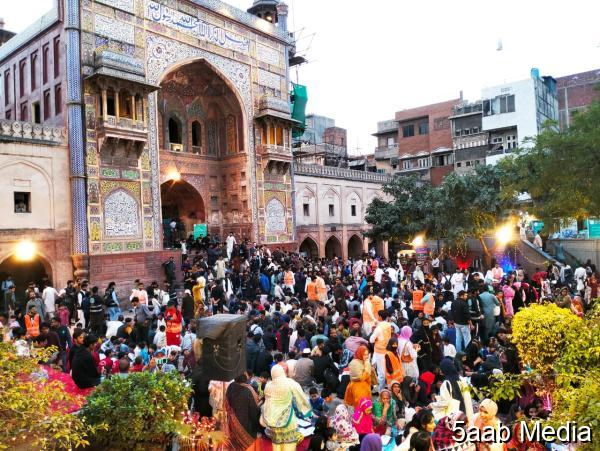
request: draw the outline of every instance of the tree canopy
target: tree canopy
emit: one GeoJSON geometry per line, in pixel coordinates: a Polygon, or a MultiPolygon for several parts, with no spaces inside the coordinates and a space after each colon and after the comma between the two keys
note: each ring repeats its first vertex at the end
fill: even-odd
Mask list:
{"type": "Polygon", "coordinates": [[[519,193],[527,193],[531,196],[532,206],[531,211],[548,225],[556,225],[561,218],[571,218],[582,219],[592,216],[600,216],[600,184],[596,183],[595,176],[600,170],[600,101],[595,101],[584,111],[576,113],[569,128],[561,131],[552,122],[533,140],[534,146],[530,149],[522,149],[498,163],[500,168],[505,175],[503,179],[503,196],[515,196],[519,193]]]}
{"type": "Polygon", "coordinates": [[[409,241],[418,233],[424,233],[430,238],[444,239],[450,246],[463,245],[468,236],[480,239],[487,254],[488,252],[482,237],[495,227],[502,218],[504,213],[512,204],[511,198],[502,196],[500,186],[502,174],[498,167],[479,165],[473,172],[462,175],[453,172],[447,176],[439,187],[434,187],[427,182],[422,182],[416,176],[396,177],[382,188],[389,200],[375,199],[367,209],[366,220],[372,227],[369,235],[378,239],[394,239],[409,241]]]}

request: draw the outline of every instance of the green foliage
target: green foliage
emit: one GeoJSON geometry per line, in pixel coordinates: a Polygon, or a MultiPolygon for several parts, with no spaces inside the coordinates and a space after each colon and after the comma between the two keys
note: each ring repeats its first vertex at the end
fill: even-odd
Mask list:
{"type": "Polygon", "coordinates": [[[573,314],[569,310],[560,308],[553,304],[533,305],[518,312],[514,317],[512,340],[515,344],[523,361],[531,367],[531,371],[516,375],[507,374],[496,376],[490,387],[484,393],[496,400],[510,400],[515,398],[524,384],[531,384],[539,395],[549,394],[553,402],[553,412],[547,423],[554,426],[564,425],[569,421],[582,425],[588,425],[596,432],[600,427],[600,362],[600,299],[595,299],[595,308],[582,319],[573,314]]]}
{"type": "Polygon", "coordinates": [[[461,175],[454,173],[449,174],[438,188],[432,186],[428,183],[421,182],[416,176],[396,177],[382,188],[390,201],[375,199],[367,209],[366,220],[372,227],[369,235],[382,240],[396,239],[410,241],[415,234],[425,232],[428,238],[444,239],[448,245],[462,247],[469,236],[482,240],[483,236],[497,226],[503,215],[512,206],[512,198],[501,196],[500,183],[503,175],[496,167],[480,165],[472,173],[461,175]]]}
{"type": "Polygon", "coordinates": [[[154,372],[131,373],[127,378],[114,377],[104,381],[88,399],[86,406],[81,410],[87,422],[94,425],[104,422],[109,425],[108,433],[95,436],[96,442],[120,446],[123,449],[144,449],[144,443],[165,443],[169,435],[182,428],[182,412],[187,410],[187,403],[191,390],[178,374],[154,372]]]}
{"type": "Polygon", "coordinates": [[[64,386],[59,382],[44,383],[36,381],[32,374],[38,372],[40,368],[37,362],[47,360],[56,348],[34,349],[33,357],[17,357],[13,343],[0,343],[0,415],[2,426],[0,433],[0,449],[8,449],[25,443],[37,449],[69,449],[86,446],[88,435],[104,425],[100,421],[94,428],[85,423],[82,418],[67,413],[68,409],[77,399],[64,391],[64,386]]]}
{"type": "Polygon", "coordinates": [[[366,210],[366,222],[373,226],[368,235],[378,239],[386,240],[395,239],[403,241],[409,241],[417,234],[429,229],[431,225],[431,218],[430,213],[435,204],[435,192],[430,184],[420,182],[417,176],[408,176],[404,177],[395,177],[381,188],[390,201],[375,198],[366,210]]]}
{"type": "Polygon", "coordinates": [[[519,193],[526,192],[531,196],[533,205],[531,210],[547,224],[556,227],[558,218],[575,218],[579,219],[600,215],[600,186],[593,175],[600,171],[600,101],[595,101],[585,111],[575,115],[570,128],[564,131],[559,131],[555,124],[550,124],[534,139],[534,148],[520,150],[516,154],[501,161],[500,166],[505,175],[503,190],[505,196],[513,196],[519,193]]]}
{"type": "Polygon", "coordinates": [[[513,333],[512,338],[523,362],[544,375],[553,374],[555,365],[561,357],[565,358],[565,350],[571,349],[570,344],[577,342],[581,332],[583,320],[575,315],[569,310],[559,307],[554,304],[540,305],[534,304],[528,308],[520,310],[515,316],[513,322],[513,333]]]}

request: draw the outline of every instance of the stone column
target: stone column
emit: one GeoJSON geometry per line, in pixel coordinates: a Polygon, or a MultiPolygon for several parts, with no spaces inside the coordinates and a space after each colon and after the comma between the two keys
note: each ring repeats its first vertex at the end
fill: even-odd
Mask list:
{"type": "Polygon", "coordinates": [[[387,259],[388,259],[389,247],[389,243],[387,240],[382,242],[382,256],[387,259]]]}
{"type": "Polygon", "coordinates": [[[102,102],[103,120],[106,121],[107,119],[107,92],[106,88],[104,88],[101,90],[102,102]]]}
{"type": "Polygon", "coordinates": [[[133,94],[131,97],[131,104],[132,118],[132,123],[135,123],[136,121],[136,104],[135,97],[133,94]]]}
{"type": "Polygon", "coordinates": [[[369,251],[369,239],[367,237],[363,237],[363,249],[364,253],[368,253],[369,251]]]}
{"type": "Polygon", "coordinates": [[[70,168],[72,215],[72,245],[74,272],[76,277],[87,278],[89,274],[88,253],[88,239],[87,206],[85,179],[85,153],[83,121],[83,109],[81,77],[80,20],[80,0],[65,0],[66,64],[67,94],[66,98],[70,154],[70,168]]]}
{"type": "Polygon", "coordinates": [[[120,114],[119,105],[120,107],[119,91],[115,89],[115,109],[116,125],[119,125],[120,114]]]}

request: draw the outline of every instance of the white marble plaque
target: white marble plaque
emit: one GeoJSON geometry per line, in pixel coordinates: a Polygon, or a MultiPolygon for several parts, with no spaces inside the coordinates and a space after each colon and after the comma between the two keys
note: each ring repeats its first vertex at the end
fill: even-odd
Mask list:
{"type": "Polygon", "coordinates": [[[257,58],[260,60],[274,66],[279,66],[280,62],[280,55],[278,51],[270,47],[258,43],[256,44],[257,58]]]}
{"type": "Polygon", "coordinates": [[[267,233],[280,233],[286,231],[286,225],[285,210],[283,204],[277,199],[271,199],[268,203],[266,207],[266,222],[265,227],[267,233]]]}
{"type": "Polygon", "coordinates": [[[105,236],[110,237],[117,237],[138,236],[140,228],[139,223],[138,203],[131,195],[122,189],[118,189],[110,194],[104,201],[104,216],[105,236]]]}
{"type": "Polygon", "coordinates": [[[96,14],[94,24],[95,24],[94,29],[96,34],[108,37],[112,39],[135,45],[135,28],[133,25],[102,15],[96,14]]]}
{"type": "Polygon", "coordinates": [[[258,75],[258,84],[269,87],[279,91],[281,88],[281,78],[279,75],[260,69],[259,68],[258,75]]]}

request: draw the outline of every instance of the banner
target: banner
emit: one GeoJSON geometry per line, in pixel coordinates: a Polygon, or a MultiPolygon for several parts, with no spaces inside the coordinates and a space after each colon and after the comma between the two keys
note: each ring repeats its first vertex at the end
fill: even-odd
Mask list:
{"type": "Polygon", "coordinates": [[[194,239],[201,238],[207,236],[208,233],[207,224],[194,224],[193,231],[193,235],[194,239]]]}

